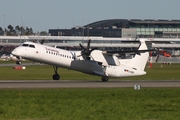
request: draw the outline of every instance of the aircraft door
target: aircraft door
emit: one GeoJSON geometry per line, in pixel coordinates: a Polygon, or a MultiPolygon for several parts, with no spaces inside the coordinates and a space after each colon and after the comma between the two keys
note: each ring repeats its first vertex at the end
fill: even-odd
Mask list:
{"type": "Polygon", "coordinates": [[[106,74],[110,76],[116,76],[116,67],[114,66],[108,65],[110,66],[107,66],[106,70],[106,74]]]}
{"type": "Polygon", "coordinates": [[[41,46],[37,46],[35,53],[36,53],[36,57],[38,58],[42,58],[43,56],[43,52],[44,54],[43,49],[43,47],[41,46]]]}
{"type": "Polygon", "coordinates": [[[34,59],[42,57],[42,49],[41,51],[42,47],[41,49],[42,46],[37,45],[33,45],[32,43],[32,45],[30,44],[28,48],[28,52],[30,56],[28,56],[26,57],[36,58],[34,59]]]}

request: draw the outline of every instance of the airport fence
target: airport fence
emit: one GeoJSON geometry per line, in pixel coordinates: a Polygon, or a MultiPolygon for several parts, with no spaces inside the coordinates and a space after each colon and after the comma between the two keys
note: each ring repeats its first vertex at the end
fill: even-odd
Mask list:
{"type": "Polygon", "coordinates": [[[159,56],[155,56],[157,57],[153,57],[152,60],[153,63],[180,63],[180,57],[169,57],[159,56]]]}

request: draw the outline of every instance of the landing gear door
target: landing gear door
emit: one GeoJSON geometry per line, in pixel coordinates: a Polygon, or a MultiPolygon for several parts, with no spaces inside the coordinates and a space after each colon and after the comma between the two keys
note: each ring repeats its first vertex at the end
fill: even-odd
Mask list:
{"type": "Polygon", "coordinates": [[[40,51],[39,57],[42,58],[44,54],[45,50],[45,48],[44,50],[42,46],[39,47],[39,53],[40,51]]]}

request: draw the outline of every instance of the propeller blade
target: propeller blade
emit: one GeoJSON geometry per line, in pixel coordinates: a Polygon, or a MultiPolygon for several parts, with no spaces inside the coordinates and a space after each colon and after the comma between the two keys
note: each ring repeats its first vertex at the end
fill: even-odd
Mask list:
{"type": "Polygon", "coordinates": [[[84,50],[85,50],[84,46],[80,43],[79,42],[80,47],[84,50]]]}
{"type": "Polygon", "coordinates": [[[90,56],[90,55],[92,51],[97,49],[99,48],[96,48],[90,49],[91,39],[89,39],[87,44],[87,48],[85,48],[80,42],[79,44],[82,50],[81,49],[81,53],[82,57],[84,54],[86,57],[90,56]]]}
{"type": "Polygon", "coordinates": [[[89,39],[88,42],[87,46],[87,50],[91,49],[90,48],[91,39],[89,39]]]}

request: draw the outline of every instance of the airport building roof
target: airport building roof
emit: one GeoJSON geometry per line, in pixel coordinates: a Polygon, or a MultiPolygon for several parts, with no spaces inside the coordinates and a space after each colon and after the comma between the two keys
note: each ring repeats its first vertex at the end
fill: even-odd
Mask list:
{"type": "Polygon", "coordinates": [[[107,20],[103,20],[94,22],[80,27],[78,26],[71,29],[49,29],[49,33],[53,36],[95,36],[110,37],[129,38],[154,38],[180,38],[180,20],[174,20],[156,19],[158,20],[150,19],[109,19],[107,20]]]}
{"type": "MultiPolygon", "coordinates": [[[[136,39],[132,38],[113,38],[95,37],[89,37],[71,36],[0,36],[0,46],[17,46],[21,44],[26,41],[37,41],[45,40],[44,44],[52,46],[69,47],[79,47],[79,43],[85,44],[86,45],[88,40],[91,39],[91,46],[94,47],[137,47],[137,44],[135,44],[131,41],[137,41],[136,39]]],[[[161,44],[156,44],[158,43],[153,44],[153,47],[164,48],[180,48],[180,44],[176,44],[179,43],[180,43],[180,39],[164,38],[149,38],[148,41],[161,42],[161,44]]]]}
{"type": "Polygon", "coordinates": [[[127,25],[134,23],[139,24],[180,24],[180,20],[171,20],[159,19],[155,20],[151,19],[143,19],[145,20],[141,19],[110,19],[108,20],[103,20],[91,23],[84,26],[85,27],[105,27],[116,26],[123,27],[127,27],[127,25]],[[124,24],[125,26],[123,26],[124,24]]]}

